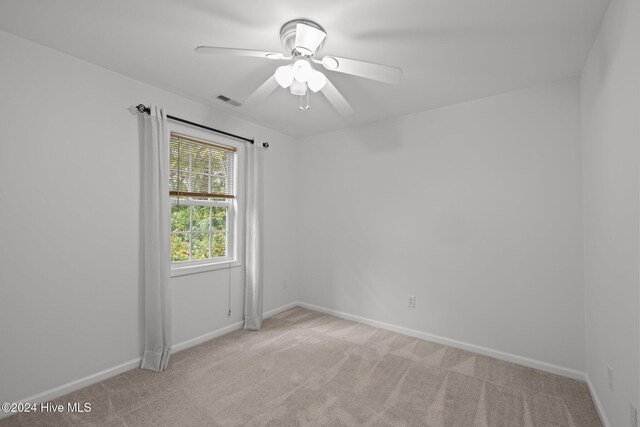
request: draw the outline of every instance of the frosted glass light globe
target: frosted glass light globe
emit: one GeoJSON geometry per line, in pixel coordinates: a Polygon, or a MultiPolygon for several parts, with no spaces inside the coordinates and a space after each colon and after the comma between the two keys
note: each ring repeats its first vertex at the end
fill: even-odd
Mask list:
{"type": "Polygon", "coordinates": [[[311,76],[309,78],[307,82],[309,89],[315,93],[323,88],[327,84],[327,80],[324,74],[316,70],[312,70],[311,76]]]}
{"type": "Polygon", "coordinates": [[[303,59],[298,59],[293,65],[292,69],[295,80],[301,83],[306,83],[313,71],[308,61],[303,59]]]}
{"type": "Polygon", "coordinates": [[[281,87],[285,88],[289,87],[293,83],[294,77],[293,71],[291,65],[286,65],[278,68],[275,73],[274,76],[277,82],[281,87]]]}

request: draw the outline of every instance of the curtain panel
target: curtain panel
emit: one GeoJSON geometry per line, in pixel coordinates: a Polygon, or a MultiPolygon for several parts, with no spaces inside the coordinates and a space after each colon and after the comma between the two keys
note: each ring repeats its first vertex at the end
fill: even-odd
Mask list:
{"type": "Polygon", "coordinates": [[[141,154],[141,249],[142,255],[141,276],[143,289],[144,307],[144,348],[141,368],[159,372],[165,370],[168,364],[171,346],[171,307],[170,284],[170,228],[169,179],[169,135],[166,115],[163,109],[152,105],[149,114],[139,114],[141,154]]]}
{"type": "Polygon", "coordinates": [[[246,228],[245,233],[245,294],[244,317],[244,329],[251,330],[259,330],[262,324],[263,308],[262,282],[263,266],[262,228],[263,206],[263,186],[262,182],[263,166],[263,150],[262,145],[257,143],[247,144],[246,157],[246,173],[247,185],[245,211],[246,228]]]}

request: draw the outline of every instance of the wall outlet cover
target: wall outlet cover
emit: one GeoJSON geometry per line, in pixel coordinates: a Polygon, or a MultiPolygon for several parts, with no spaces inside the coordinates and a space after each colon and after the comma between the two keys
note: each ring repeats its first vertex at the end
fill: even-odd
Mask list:
{"type": "Polygon", "coordinates": [[[408,307],[411,308],[415,308],[415,296],[408,296],[408,307]]]}

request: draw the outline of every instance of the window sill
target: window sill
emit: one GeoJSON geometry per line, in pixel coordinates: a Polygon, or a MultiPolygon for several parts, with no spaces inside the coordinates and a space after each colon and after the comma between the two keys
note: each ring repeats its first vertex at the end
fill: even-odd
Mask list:
{"type": "Polygon", "coordinates": [[[242,266],[240,262],[236,260],[225,260],[223,261],[219,261],[207,263],[198,264],[194,265],[178,266],[171,266],[170,276],[174,277],[211,271],[230,268],[242,266]]]}

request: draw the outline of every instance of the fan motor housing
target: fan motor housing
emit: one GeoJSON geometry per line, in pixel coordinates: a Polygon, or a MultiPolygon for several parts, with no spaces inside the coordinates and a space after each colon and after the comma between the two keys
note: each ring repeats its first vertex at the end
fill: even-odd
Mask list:
{"type": "MultiPolygon", "coordinates": [[[[281,45],[283,46],[284,52],[293,54],[294,55],[301,54],[295,49],[296,29],[298,24],[303,24],[318,29],[326,34],[324,28],[315,22],[307,19],[295,19],[286,23],[281,27],[280,34],[281,45]]],[[[314,53],[314,54],[320,51],[324,45],[326,37],[314,53]]]]}

